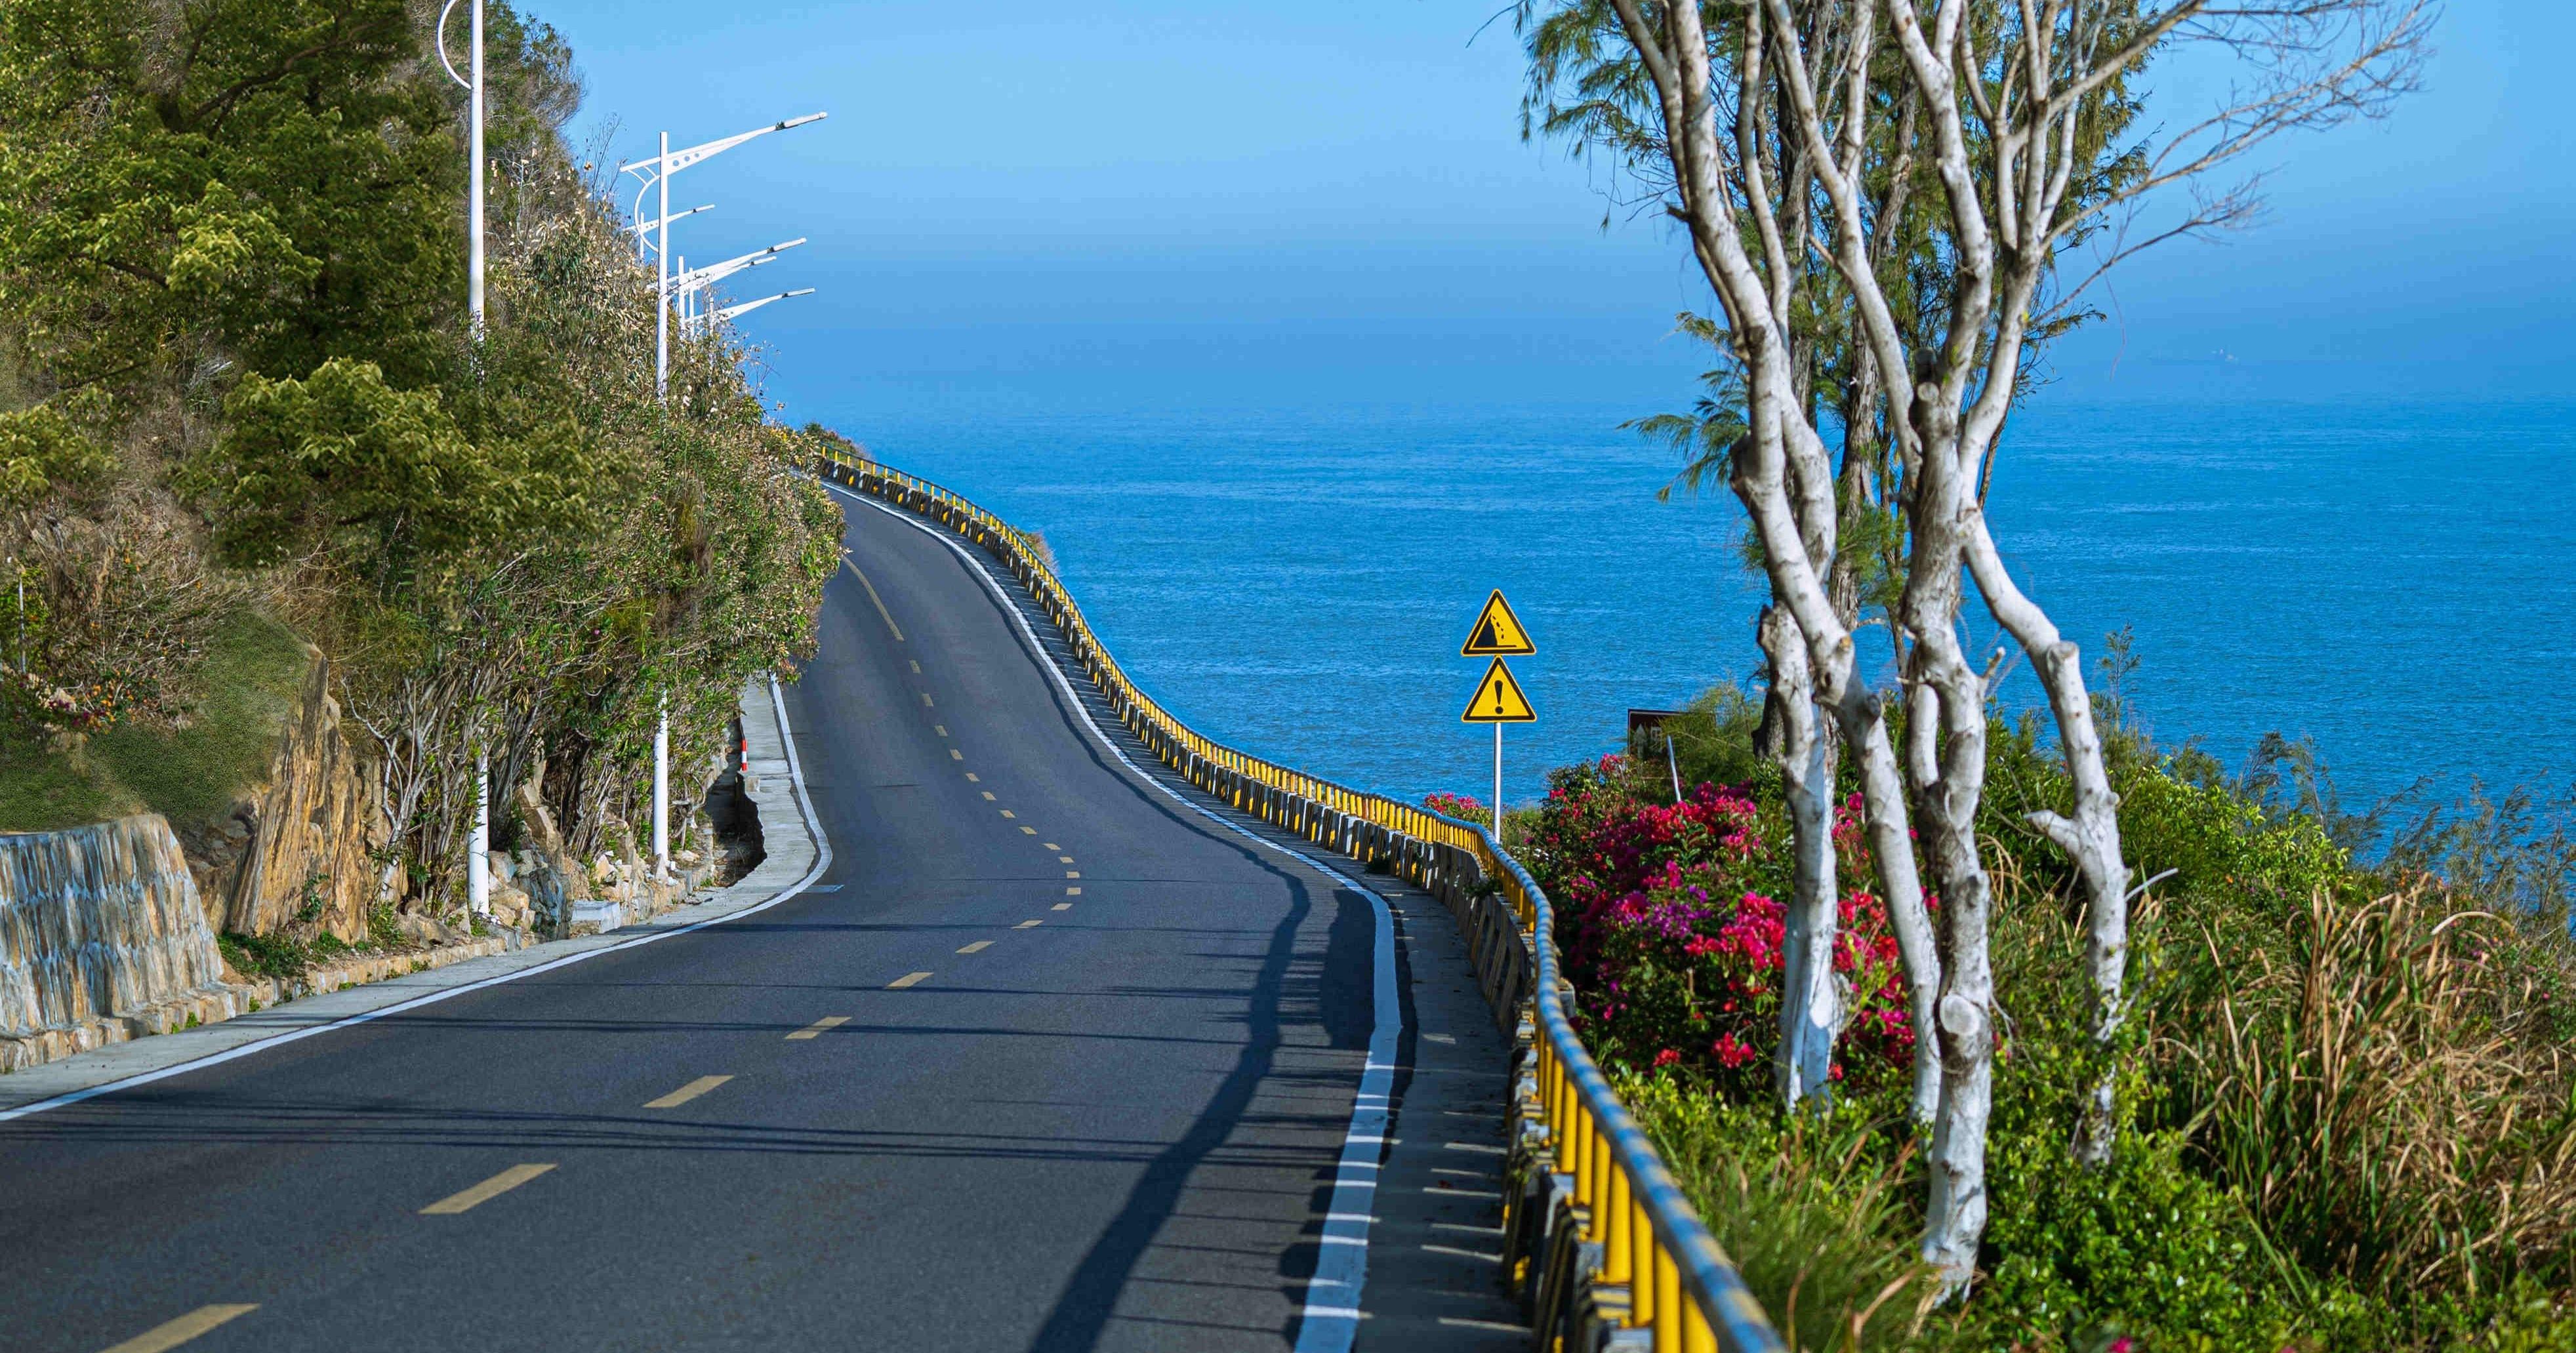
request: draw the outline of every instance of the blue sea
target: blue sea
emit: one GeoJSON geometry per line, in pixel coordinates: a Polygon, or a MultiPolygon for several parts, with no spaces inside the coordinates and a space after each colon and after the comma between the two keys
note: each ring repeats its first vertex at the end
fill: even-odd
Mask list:
{"type": "MultiPolygon", "coordinates": [[[[1656,501],[1675,461],[1617,426],[1634,408],[1522,407],[848,417],[837,421],[887,462],[947,484],[1046,537],[1083,607],[1134,677],[1199,730],[1245,749],[1382,792],[1489,794],[1491,733],[1457,718],[1484,664],[1456,653],[1488,590],[1502,588],[1539,647],[1513,664],[1541,718],[1506,730],[1507,797],[1539,796],[1546,769],[1618,748],[1628,707],[1673,707],[1713,683],[1753,677],[1759,584],[1740,562],[1741,516],[1725,493],[1656,501]]],[[[1990,508],[2016,575],[2089,654],[2125,626],[2140,664],[2126,684],[2132,709],[2161,741],[2194,740],[2235,767],[2266,730],[2312,738],[2350,807],[2435,775],[2437,794],[2484,783],[2560,790],[2576,777],[2576,722],[2564,686],[2576,647],[2576,401],[2506,404],[2039,406],[2017,413],[1997,467],[1990,508]]],[[[2008,709],[2039,701],[2025,672],[1999,694],[2008,709]]]]}

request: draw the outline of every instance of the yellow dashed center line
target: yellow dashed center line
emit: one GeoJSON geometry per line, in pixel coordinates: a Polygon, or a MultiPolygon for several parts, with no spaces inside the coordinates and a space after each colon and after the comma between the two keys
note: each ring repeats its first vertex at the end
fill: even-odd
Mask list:
{"type": "Polygon", "coordinates": [[[962,761],[963,759],[962,752],[953,748],[949,750],[953,760],[962,761]]]}
{"type": "Polygon", "coordinates": [[[935,707],[931,697],[926,691],[920,694],[925,707],[935,707]]]}
{"type": "Polygon", "coordinates": [[[994,801],[996,797],[991,791],[982,791],[982,798],[987,801],[994,801]]]}
{"type": "Polygon", "coordinates": [[[1059,862],[1066,864],[1070,864],[1074,863],[1073,857],[1066,855],[1059,855],[1059,862]]]}
{"type": "Polygon", "coordinates": [[[786,1039],[790,1041],[809,1040],[816,1038],[823,1032],[849,1022],[849,1017],[841,1016],[828,1016],[807,1027],[787,1034],[786,1039]]]}
{"type": "Polygon", "coordinates": [[[643,1107],[650,1109],[660,1109],[677,1107],[705,1094],[734,1078],[730,1075],[712,1075],[700,1077],[669,1093],[646,1103],[643,1107]]]}
{"type": "Polygon", "coordinates": [[[107,1349],[103,1353],[163,1353],[258,1308],[256,1304],[215,1304],[206,1305],[107,1349]]]}
{"type": "Polygon", "coordinates": [[[1067,896],[1078,896],[1082,894],[1082,888],[1078,886],[1073,886],[1066,889],[1067,896]]]}
{"type": "Polygon", "coordinates": [[[1069,870],[1064,875],[1068,878],[1078,878],[1082,877],[1079,871],[1069,870]]]}
{"type": "Polygon", "coordinates": [[[943,725],[938,724],[934,724],[934,728],[937,735],[944,738],[950,736],[943,725]]]}
{"type": "Polygon", "coordinates": [[[968,772],[965,777],[972,783],[980,783],[980,778],[976,773],[968,772]]]}
{"type": "Polygon", "coordinates": [[[1059,912],[1070,910],[1074,904],[1068,903],[1057,903],[1052,906],[1051,910],[1059,912]]]}
{"type": "Polygon", "coordinates": [[[1036,835],[1035,829],[1024,825],[1019,829],[1024,833],[1032,836],[1036,835]]]}
{"type": "Polygon", "coordinates": [[[856,565],[854,560],[844,551],[844,562],[852,574],[858,578],[884,622],[897,642],[904,642],[904,636],[894,621],[872,583],[856,565]]]}
{"type": "Polygon", "coordinates": [[[1030,919],[1017,924],[1014,929],[1022,930],[1037,927],[1043,924],[1042,919],[1030,919]]]}
{"type": "Polygon", "coordinates": [[[462,1213],[492,1198],[516,1188],[556,1168],[553,1163],[526,1163],[515,1165],[480,1183],[420,1209],[421,1215],[450,1215],[462,1213]]]}
{"type": "Polygon", "coordinates": [[[920,665],[917,660],[910,660],[911,671],[916,674],[920,674],[922,670],[920,665]]]}
{"type": "Polygon", "coordinates": [[[988,940],[979,940],[959,948],[956,952],[960,954],[975,954],[991,946],[993,942],[988,940]]]}
{"type": "Polygon", "coordinates": [[[1059,851],[1064,849],[1056,843],[1049,842],[1044,844],[1045,848],[1051,851],[1059,851]]]}
{"type": "Polygon", "coordinates": [[[1010,810],[1000,810],[1002,816],[1007,819],[1015,818],[1015,814],[1010,810]]]}
{"type": "Polygon", "coordinates": [[[888,984],[888,989],[896,990],[908,988],[932,976],[930,971],[917,971],[896,979],[888,984]]]}

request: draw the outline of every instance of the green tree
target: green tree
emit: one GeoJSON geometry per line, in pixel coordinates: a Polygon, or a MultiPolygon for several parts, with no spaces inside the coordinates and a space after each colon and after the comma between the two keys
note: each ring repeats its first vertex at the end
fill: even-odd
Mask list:
{"type": "Polygon", "coordinates": [[[0,305],[27,363],[55,390],[101,385],[129,393],[165,374],[240,365],[255,373],[304,375],[335,356],[372,361],[398,389],[433,382],[454,362],[446,329],[462,294],[455,211],[463,174],[446,99],[421,74],[413,19],[402,0],[15,0],[0,11],[0,176],[13,186],[0,205],[0,305]]]}

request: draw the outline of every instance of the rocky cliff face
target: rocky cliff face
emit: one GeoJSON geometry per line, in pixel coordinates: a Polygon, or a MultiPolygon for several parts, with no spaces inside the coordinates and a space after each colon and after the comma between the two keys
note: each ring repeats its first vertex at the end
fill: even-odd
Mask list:
{"type": "Polygon", "coordinates": [[[330,694],[330,664],[316,651],[294,712],[280,730],[278,746],[263,782],[244,793],[225,820],[191,833],[186,843],[212,927],[244,934],[270,934],[285,928],[310,904],[319,914],[302,923],[354,943],[366,937],[368,913],[377,896],[379,872],[372,855],[385,839],[374,783],[360,752],[341,732],[339,706],[330,694]]]}
{"type": "Polygon", "coordinates": [[[175,835],[159,814],[145,814],[58,832],[0,835],[0,1069],[10,1069],[148,1032],[231,1016],[234,997],[221,985],[222,965],[193,877],[175,835]]]}

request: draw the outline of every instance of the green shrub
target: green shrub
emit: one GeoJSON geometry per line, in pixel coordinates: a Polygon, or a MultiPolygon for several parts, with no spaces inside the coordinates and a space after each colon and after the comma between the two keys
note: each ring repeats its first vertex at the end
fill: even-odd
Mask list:
{"type": "Polygon", "coordinates": [[[312,966],[316,956],[310,946],[288,934],[252,935],[226,931],[216,937],[223,958],[232,968],[246,976],[288,980],[300,977],[312,966]]]}
{"type": "Polygon", "coordinates": [[[1731,682],[1716,684],[1692,699],[1677,717],[1663,721],[1660,736],[1642,739],[1629,751],[1633,773],[1651,797],[1670,797],[1670,781],[1677,776],[1686,793],[1700,784],[1745,787],[1776,773],[1767,759],[1754,750],[1763,710],[1762,700],[1731,682]]]}
{"type": "Polygon", "coordinates": [[[1671,1076],[1625,1076],[1616,1087],[1759,1303],[1797,1349],[1837,1351],[1923,1347],[1923,1339],[1940,1337],[1928,1317],[1935,1275],[1916,1255],[1911,1234],[1919,1223],[1913,1201],[1920,1178],[1908,1131],[1850,1099],[1827,1114],[1784,1114],[1769,1104],[1734,1104],[1671,1076]]]}
{"type": "Polygon", "coordinates": [[[2003,1345],[2060,1339],[2069,1347],[2097,1346],[2124,1334],[2154,1349],[2262,1353],[2298,1346],[2308,1323],[2296,1304],[2283,1299],[2286,1262],[2275,1257],[2240,1199],[2185,1167],[2180,1134],[2122,1133],[2112,1164],[2099,1170],[2074,1166],[2058,1119],[2024,1118],[1989,1138],[1990,1210],[1984,1245],[1990,1271],[1970,1306],[1973,1320],[2003,1345]]]}

